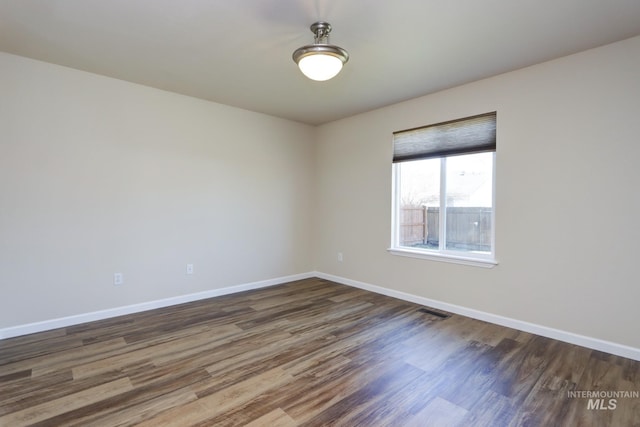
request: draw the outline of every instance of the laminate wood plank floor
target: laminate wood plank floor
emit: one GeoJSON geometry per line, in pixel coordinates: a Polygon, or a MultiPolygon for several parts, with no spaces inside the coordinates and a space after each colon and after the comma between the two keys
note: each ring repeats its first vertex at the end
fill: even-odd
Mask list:
{"type": "Polygon", "coordinates": [[[423,311],[419,305],[318,279],[309,279],[0,341],[0,427],[31,426],[287,426],[489,426],[640,426],[640,382],[639,362],[453,314],[445,318],[423,311]],[[578,392],[630,392],[626,395],[601,400],[574,394],[578,392]]]}

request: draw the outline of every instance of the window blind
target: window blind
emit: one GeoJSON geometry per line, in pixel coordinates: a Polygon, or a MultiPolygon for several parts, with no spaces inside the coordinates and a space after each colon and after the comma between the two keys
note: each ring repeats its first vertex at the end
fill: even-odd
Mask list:
{"type": "Polygon", "coordinates": [[[399,162],[461,154],[466,154],[492,151],[496,151],[496,112],[484,114],[435,124],[417,128],[394,132],[394,142],[393,163],[399,162]]]}

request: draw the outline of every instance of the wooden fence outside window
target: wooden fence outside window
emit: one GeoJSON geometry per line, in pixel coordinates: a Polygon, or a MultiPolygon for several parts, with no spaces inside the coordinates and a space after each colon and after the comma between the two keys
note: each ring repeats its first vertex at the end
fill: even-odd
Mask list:
{"type": "MultiPolygon", "coordinates": [[[[492,209],[485,207],[447,207],[446,233],[448,249],[489,251],[491,247],[491,219],[492,209]]],[[[439,207],[402,207],[401,211],[400,232],[400,246],[438,247],[439,238],[439,207]]]]}

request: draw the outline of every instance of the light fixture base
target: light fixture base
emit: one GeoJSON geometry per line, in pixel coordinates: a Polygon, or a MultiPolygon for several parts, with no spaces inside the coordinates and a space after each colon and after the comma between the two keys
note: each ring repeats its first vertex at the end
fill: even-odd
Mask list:
{"type": "Polygon", "coordinates": [[[323,21],[319,21],[314,23],[309,27],[311,31],[315,36],[314,44],[327,44],[329,35],[332,29],[331,25],[328,23],[323,21]]]}

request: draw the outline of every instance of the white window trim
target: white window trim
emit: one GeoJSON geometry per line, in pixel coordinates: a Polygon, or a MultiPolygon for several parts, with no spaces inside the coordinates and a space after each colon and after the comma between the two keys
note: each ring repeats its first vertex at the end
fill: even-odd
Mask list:
{"type": "Polygon", "coordinates": [[[394,255],[403,256],[413,258],[458,264],[478,267],[489,268],[495,267],[498,263],[495,259],[491,258],[484,259],[482,258],[470,258],[462,256],[450,254],[445,252],[439,252],[424,250],[404,248],[387,248],[388,252],[394,255]]]}
{"type": "MultiPolygon", "coordinates": [[[[398,168],[392,164],[392,216],[391,247],[387,249],[390,254],[401,256],[443,262],[486,268],[492,268],[499,264],[495,257],[495,207],[496,193],[495,189],[496,185],[496,156],[494,151],[493,156],[492,186],[493,184],[492,199],[493,211],[491,241],[493,253],[488,255],[480,254],[470,257],[451,251],[447,251],[412,248],[404,247],[399,245],[399,198],[397,197],[400,192],[400,174],[398,168]]],[[[441,186],[446,184],[441,177],[441,186]]],[[[440,226],[443,226],[444,221],[440,221],[440,226]]],[[[445,173],[441,167],[441,174],[445,173]]],[[[442,229],[440,235],[443,236],[442,229]]]]}

